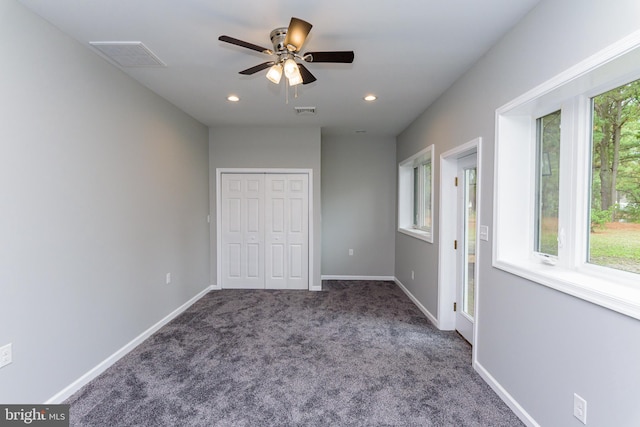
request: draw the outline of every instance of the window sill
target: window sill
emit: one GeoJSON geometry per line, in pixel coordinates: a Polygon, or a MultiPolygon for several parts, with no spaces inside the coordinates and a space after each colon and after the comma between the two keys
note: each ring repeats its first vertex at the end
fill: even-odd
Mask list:
{"type": "Polygon", "coordinates": [[[640,287],[635,274],[615,274],[615,278],[605,276],[601,270],[610,270],[605,268],[585,268],[584,271],[576,270],[545,264],[537,260],[496,260],[493,265],[497,268],[551,288],[640,320],[640,287]]]}
{"type": "Polygon", "coordinates": [[[416,229],[399,227],[398,231],[409,236],[425,241],[429,243],[433,243],[433,238],[432,233],[416,229]]]}

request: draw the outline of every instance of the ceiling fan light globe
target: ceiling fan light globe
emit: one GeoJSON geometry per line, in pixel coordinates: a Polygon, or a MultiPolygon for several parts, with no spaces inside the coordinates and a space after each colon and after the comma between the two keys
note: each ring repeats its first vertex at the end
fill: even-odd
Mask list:
{"type": "Polygon", "coordinates": [[[282,77],[283,69],[281,64],[276,64],[271,67],[267,73],[266,77],[272,82],[278,85],[282,77]]]}
{"type": "Polygon", "coordinates": [[[296,74],[299,74],[299,71],[298,66],[293,59],[289,58],[284,63],[284,72],[286,77],[290,79],[296,74]]]}
{"type": "Polygon", "coordinates": [[[290,77],[288,77],[288,81],[290,86],[294,86],[303,83],[303,79],[300,72],[298,71],[295,73],[290,77]]]}

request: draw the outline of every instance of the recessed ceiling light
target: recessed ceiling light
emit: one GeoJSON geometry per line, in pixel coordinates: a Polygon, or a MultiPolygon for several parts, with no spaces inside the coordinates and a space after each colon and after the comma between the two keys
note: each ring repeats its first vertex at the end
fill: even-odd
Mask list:
{"type": "Polygon", "coordinates": [[[371,102],[376,100],[378,98],[374,95],[370,95],[372,94],[365,96],[363,99],[366,101],[371,102]]]}
{"type": "Polygon", "coordinates": [[[241,99],[238,96],[234,95],[229,95],[227,98],[228,101],[235,102],[237,102],[241,99]]]}

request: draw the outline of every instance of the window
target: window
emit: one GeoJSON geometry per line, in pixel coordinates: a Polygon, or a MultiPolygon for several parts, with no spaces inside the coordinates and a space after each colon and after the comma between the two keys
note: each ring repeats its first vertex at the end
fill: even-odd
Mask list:
{"type": "Polygon", "coordinates": [[[420,228],[420,224],[421,222],[420,217],[421,209],[420,202],[421,196],[420,185],[421,187],[420,170],[420,166],[413,167],[413,198],[412,202],[413,208],[413,217],[412,226],[415,228],[420,228]]]}
{"type": "Polygon", "coordinates": [[[432,217],[433,193],[432,189],[433,175],[432,161],[433,153],[433,144],[425,149],[405,160],[399,164],[399,193],[398,231],[432,243],[432,217]]]}
{"type": "Polygon", "coordinates": [[[640,31],[597,54],[500,108],[496,112],[496,128],[493,266],[517,275],[628,315],[640,319],[640,79],[640,31]]]}
{"type": "Polygon", "coordinates": [[[537,119],[536,133],[537,141],[536,217],[535,251],[541,254],[558,256],[558,223],[559,189],[560,126],[561,112],[557,111],[537,119]]]}
{"type": "Polygon", "coordinates": [[[422,230],[429,233],[431,229],[431,159],[422,161],[418,166],[413,167],[414,184],[413,207],[413,228],[422,230]]]}
{"type": "Polygon", "coordinates": [[[631,272],[640,273],[640,79],[618,87],[592,98],[592,136],[590,214],[590,225],[588,261],[593,264],[631,272]]]}

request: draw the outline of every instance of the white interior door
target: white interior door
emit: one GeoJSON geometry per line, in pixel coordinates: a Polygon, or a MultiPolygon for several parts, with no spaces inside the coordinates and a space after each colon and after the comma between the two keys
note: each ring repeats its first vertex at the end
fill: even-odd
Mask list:
{"type": "Polygon", "coordinates": [[[457,187],[457,217],[456,258],[457,270],[456,287],[457,291],[456,302],[456,330],[468,341],[472,344],[474,343],[475,290],[476,276],[476,257],[477,249],[476,234],[477,200],[476,196],[477,180],[477,159],[475,153],[458,160],[457,187]]]}
{"type": "Polygon", "coordinates": [[[220,233],[221,245],[220,268],[220,284],[222,288],[267,289],[309,289],[309,178],[307,174],[222,173],[220,184],[220,233]]]}
{"type": "Polygon", "coordinates": [[[308,289],[308,174],[268,174],[266,178],[265,187],[266,217],[265,226],[266,270],[265,274],[266,288],[271,289],[308,289]]]}
{"type": "Polygon", "coordinates": [[[251,289],[264,288],[264,188],[265,174],[222,174],[221,197],[222,205],[221,209],[222,254],[221,258],[222,278],[222,288],[247,288],[251,289]]]}

